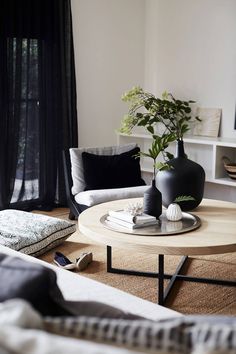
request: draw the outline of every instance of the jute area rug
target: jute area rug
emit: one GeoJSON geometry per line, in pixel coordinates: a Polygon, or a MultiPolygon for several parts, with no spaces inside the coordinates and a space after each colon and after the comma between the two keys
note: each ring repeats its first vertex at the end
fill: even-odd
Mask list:
{"type": "MultiPolygon", "coordinates": [[[[78,231],[61,245],[40,257],[47,262],[52,263],[55,250],[59,251],[65,254],[69,259],[74,260],[83,252],[91,251],[93,254],[93,262],[83,271],[78,274],[114,287],[149,301],[157,303],[157,279],[125,275],[106,273],[106,247],[102,245],[97,245],[78,231]]],[[[207,314],[236,315],[236,288],[206,284],[194,283],[178,281],[165,306],[182,313],[189,314],[207,314]]],[[[190,257],[181,273],[194,276],[233,280],[236,278],[236,253],[229,253],[229,254],[210,256],[190,257]]],[[[147,271],[157,271],[157,257],[153,255],[142,254],[121,249],[113,249],[113,257],[112,259],[114,267],[147,271]]],[[[181,258],[177,256],[165,256],[165,272],[170,274],[174,272],[177,265],[181,258]]],[[[48,212],[47,215],[54,216],[65,219],[69,216],[66,209],[57,209],[57,212],[48,212]]]]}

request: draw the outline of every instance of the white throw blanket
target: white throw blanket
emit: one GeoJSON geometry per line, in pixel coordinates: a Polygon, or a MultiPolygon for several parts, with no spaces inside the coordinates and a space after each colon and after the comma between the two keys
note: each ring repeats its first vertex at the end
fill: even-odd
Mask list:
{"type": "Polygon", "coordinates": [[[175,318],[165,321],[133,320],[108,319],[85,316],[53,317],[43,317],[37,312],[25,300],[15,299],[0,303],[0,354],[108,354],[132,354],[145,353],[168,354],[172,353],[191,354],[234,354],[236,350],[236,321],[222,318],[209,319],[205,317],[193,318],[195,317],[175,318]]]}
{"type": "Polygon", "coordinates": [[[62,336],[51,334],[43,331],[44,322],[42,317],[25,301],[16,299],[0,303],[0,354],[65,354],[136,354],[136,351],[125,349],[79,339],[69,338],[62,336]]]}

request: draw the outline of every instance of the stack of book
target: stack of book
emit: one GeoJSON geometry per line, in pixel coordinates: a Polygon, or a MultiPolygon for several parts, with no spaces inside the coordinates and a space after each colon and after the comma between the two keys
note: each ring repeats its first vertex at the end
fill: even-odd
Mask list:
{"type": "Polygon", "coordinates": [[[144,213],[140,215],[134,216],[127,212],[122,210],[118,211],[110,211],[108,212],[107,221],[113,224],[122,226],[123,227],[130,229],[135,229],[149,226],[158,225],[159,221],[156,218],[156,217],[145,214],[144,213]]]}

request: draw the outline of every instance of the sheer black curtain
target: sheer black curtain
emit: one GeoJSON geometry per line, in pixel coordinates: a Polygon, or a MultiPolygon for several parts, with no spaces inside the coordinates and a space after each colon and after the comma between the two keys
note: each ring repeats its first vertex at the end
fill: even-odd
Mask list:
{"type": "Polygon", "coordinates": [[[49,209],[57,205],[65,205],[66,201],[64,185],[64,178],[62,166],[62,150],[77,145],[77,128],[76,93],[73,43],[70,0],[1,0],[0,5],[0,132],[0,208],[17,208],[27,210],[35,208],[49,209]]]}

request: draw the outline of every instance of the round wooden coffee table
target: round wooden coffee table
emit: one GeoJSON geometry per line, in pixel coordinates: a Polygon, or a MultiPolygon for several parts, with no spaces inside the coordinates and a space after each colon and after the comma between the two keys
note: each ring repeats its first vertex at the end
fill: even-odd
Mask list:
{"type": "Polygon", "coordinates": [[[107,246],[107,271],[112,273],[138,275],[158,278],[158,300],[159,304],[163,304],[176,280],[183,280],[195,282],[200,282],[230,286],[236,286],[236,282],[218,279],[200,278],[181,275],[179,274],[189,255],[202,255],[221,254],[236,251],[236,204],[234,203],[208,199],[204,199],[201,204],[193,213],[201,219],[201,225],[198,229],[178,235],[152,236],[143,236],[113,231],[104,227],[100,220],[110,210],[122,210],[128,203],[133,202],[141,201],[141,199],[131,199],[119,200],[97,205],[87,209],[79,215],[79,228],[81,232],[96,242],[107,246]],[[112,267],[112,247],[130,249],[141,253],[158,254],[159,273],[142,272],[119,269],[112,267]],[[183,257],[174,274],[172,275],[164,273],[164,255],[182,255],[183,257]],[[170,279],[170,281],[164,294],[164,279],[170,279]]]}

